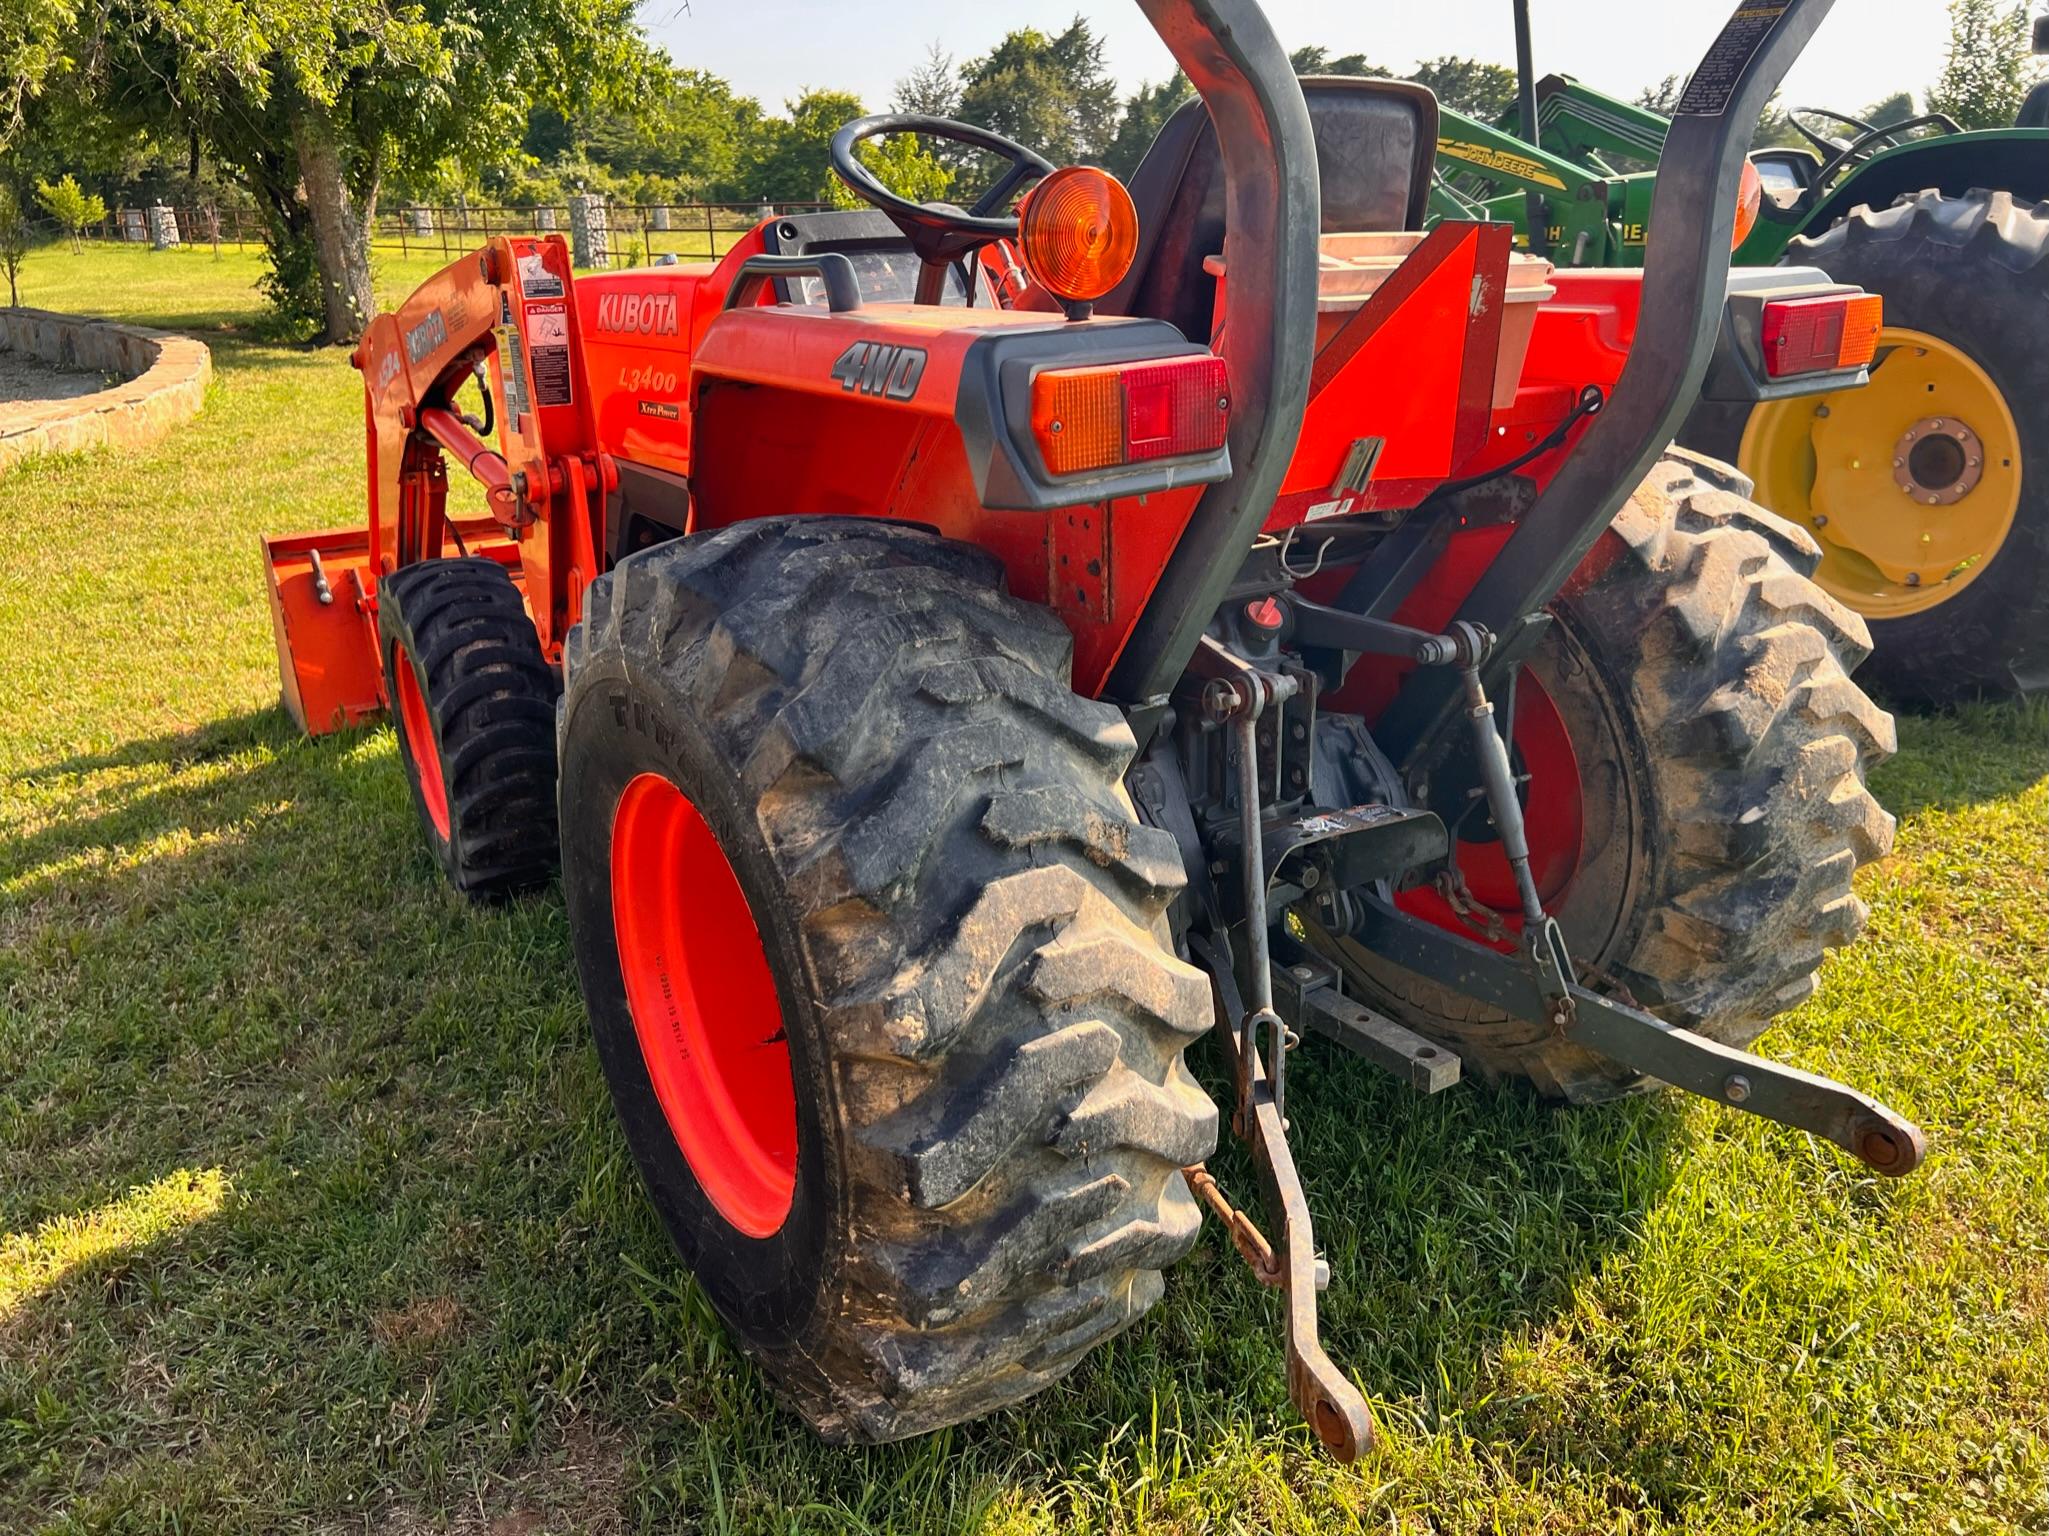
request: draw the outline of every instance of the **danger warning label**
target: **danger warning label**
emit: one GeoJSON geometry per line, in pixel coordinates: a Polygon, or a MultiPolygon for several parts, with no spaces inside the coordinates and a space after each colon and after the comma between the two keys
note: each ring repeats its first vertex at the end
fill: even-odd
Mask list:
{"type": "Polygon", "coordinates": [[[533,400],[536,407],[564,406],[572,403],[572,375],[569,344],[569,323],[566,304],[529,304],[526,308],[527,330],[533,400]]]}

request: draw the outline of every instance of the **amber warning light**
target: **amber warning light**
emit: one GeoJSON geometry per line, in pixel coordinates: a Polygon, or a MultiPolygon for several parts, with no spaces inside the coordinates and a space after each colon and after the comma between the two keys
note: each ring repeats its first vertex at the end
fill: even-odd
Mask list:
{"type": "Polygon", "coordinates": [[[1202,355],[1176,359],[1043,371],[1031,381],[1031,430],[1050,474],[1064,475],[1169,457],[1216,452],[1225,444],[1229,408],[1226,367],[1219,357],[1202,355]]]}
{"type": "Polygon", "coordinates": [[[1027,195],[1019,211],[1019,245],[1027,270],[1048,292],[1071,303],[1093,301],[1114,288],[1130,269],[1136,252],[1138,228],[1134,206],[1128,193],[1115,177],[1091,167],[1064,167],[1046,178],[1027,195]]]}

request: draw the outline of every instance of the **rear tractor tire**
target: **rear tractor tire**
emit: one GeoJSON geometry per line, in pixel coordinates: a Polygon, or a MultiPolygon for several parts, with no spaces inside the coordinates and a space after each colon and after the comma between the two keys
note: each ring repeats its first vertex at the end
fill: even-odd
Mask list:
{"type": "Polygon", "coordinates": [[[1182,1061],[1211,1018],[1207,981],[1162,945],[1165,909],[1185,878],[1171,837],[1137,823],[1121,781],[1135,742],[1118,712],[1069,692],[1071,638],[1049,612],[1010,599],[989,556],[913,528],[846,518],[759,520],[635,553],[594,584],[567,648],[561,743],[564,887],[582,988],[621,1124],[657,1211],[709,1298],[784,1399],[827,1439],[889,1441],[990,1412],[1045,1387],[1146,1310],[1197,1233],[1198,1213],[1180,1170],[1213,1149],[1217,1113],[1182,1061]]]}
{"type": "MultiPolygon", "coordinates": [[[[1727,467],[1675,453],[1656,466],[1551,610],[1556,620],[1523,674],[1555,709],[1577,761],[1576,806],[1559,803],[1573,788],[1533,779],[1527,791],[1532,843],[1542,840],[1544,820],[1576,811],[1581,832],[1570,882],[1549,902],[1588,986],[1631,1000],[1670,1022],[1740,1047],[1812,993],[1824,951],[1853,941],[1868,916],[1850,883],[1856,867],[1889,851],[1895,824],[1866,789],[1866,770],[1895,751],[1894,723],[1848,677],[1869,648],[1864,623],[1807,579],[1819,552],[1805,533],[1745,500],[1727,467]]],[[[1587,1104],[1646,1087],[1642,1076],[1535,1025],[1466,1001],[1342,941],[1335,948],[1365,995],[1419,1031],[1451,1046],[1484,1075],[1528,1078],[1544,1095],[1587,1104]]]]}
{"type": "Polygon", "coordinates": [[[419,561],[382,579],[377,588],[380,646],[401,758],[428,843],[451,886],[473,900],[497,899],[539,887],[551,878],[557,861],[554,718],[557,687],[518,589],[503,566],[486,558],[419,561]]]}
{"type": "Polygon", "coordinates": [[[2049,293],[2049,202],[2032,204],[2001,191],[1974,190],[1955,198],[1928,189],[1878,211],[1862,206],[1817,238],[1794,240],[1783,258],[1883,296],[1881,349],[1868,386],[1750,407],[1701,405],[1687,425],[1685,441],[1742,467],[1763,505],[1813,530],[1824,553],[1816,577],[1828,594],[1866,617],[1876,651],[1862,674],[1891,698],[1938,705],[1981,695],[2049,689],[2049,293]]]}

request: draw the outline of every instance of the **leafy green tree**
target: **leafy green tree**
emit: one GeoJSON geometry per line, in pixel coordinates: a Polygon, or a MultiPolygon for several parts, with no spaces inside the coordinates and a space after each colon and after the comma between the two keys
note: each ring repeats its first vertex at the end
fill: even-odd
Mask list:
{"type": "Polygon", "coordinates": [[[90,91],[113,126],[169,137],[187,133],[248,187],[267,218],[272,299],[290,319],[311,319],[329,341],[351,341],[374,311],[367,234],[387,175],[419,181],[494,162],[520,131],[532,99],[568,106],[623,100],[648,81],[656,60],[633,25],[631,0],[529,0],[521,6],[478,6],[471,0],[235,0],[103,0],[80,14],[67,47],[77,85],[90,91]]]}
{"type": "Polygon", "coordinates": [[[1864,109],[1860,115],[1866,121],[1880,128],[1904,121],[1915,115],[1913,94],[1908,91],[1898,91],[1881,98],[1864,109]]]}
{"type": "Polygon", "coordinates": [[[1142,84],[1123,104],[1117,130],[1102,158],[1104,167],[1121,178],[1128,180],[1174,111],[1193,94],[1193,87],[1184,74],[1178,71],[1171,78],[1157,84],[1142,84]]]}
{"type": "Polygon", "coordinates": [[[958,114],[962,119],[993,130],[1035,150],[1057,164],[1095,162],[1109,149],[1118,127],[1119,97],[1103,61],[1103,43],[1083,17],[1077,15],[1065,31],[1050,37],[1032,28],[1010,32],[991,53],[964,65],[958,114]]]}
{"type": "Polygon", "coordinates": [[[1491,120],[1511,106],[1517,95],[1517,77],[1514,70],[1502,65],[1454,56],[1443,56],[1421,63],[1408,78],[1428,86],[1445,106],[1484,120],[1491,120]]]}
{"type": "Polygon", "coordinates": [[[892,110],[901,113],[950,118],[958,118],[961,98],[961,82],[952,55],[944,51],[938,41],[928,44],[925,59],[907,75],[897,81],[892,98],[892,110]]]}
{"type": "Polygon", "coordinates": [[[1946,62],[1937,83],[1927,92],[1928,110],[1946,114],[1966,130],[2010,126],[2039,71],[2030,56],[2029,26],[2025,3],[2005,4],[1998,0],[1949,0],[1950,37],[1946,62]]]}
{"type": "Polygon", "coordinates": [[[844,91],[810,90],[787,104],[788,118],[765,120],[741,174],[745,198],[759,197],[770,204],[833,200],[837,181],[830,170],[829,147],[832,136],[845,122],[866,114],[859,97],[844,91]]]}
{"type": "Polygon", "coordinates": [[[1641,90],[1634,99],[1634,104],[1668,118],[1673,115],[1689,77],[1683,74],[1669,73],[1658,82],[1641,90]]]}
{"type": "Polygon", "coordinates": [[[66,174],[55,183],[40,180],[37,185],[37,200],[48,214],[65,230],[75,254],[80,250],[80,233],[86,226],[99,223],[107,217],[106,205],[100,196],[83,192],[74,176],[66,174]]]}
{"type": "MultiPolygon", "coordinates": [[[[857,154],[887,188],[915,202],[945,202],[954,180],[954,172],[931,150],[923,146],[916,134],[894,134],[867,141],[858,147],[857,154]]],[[[825,183],[825,200],[839,207],[864,207],[861,198],[829,171],[825,183]]]]}
{"type": "Polygon", "coordinates": [[[18,275],[28,252],[30,241],[29,222],[13,189],[0,180],[0,270],[4,270],[8,282],[10,307],[19,307],[18,275]]]}
{"type": "Polygon", "coordinates": [[[65,42],[76,21],[76,0],[5,0],[0,5],[0,148],[6,148],[22,129],[27,105],[42,93],[46,81],[66,64],[65,42]]]}
{"type": "Polygon", "coordinates": [[[1346,76],[1380,78],[1391,78],[1390,72],[1370,63],[1362,52],[1334,56],[1328,48],[1318,45],[1309,45],[1294,50],[1290,55],[1291,66],[1297,75],[1346,76]]]}

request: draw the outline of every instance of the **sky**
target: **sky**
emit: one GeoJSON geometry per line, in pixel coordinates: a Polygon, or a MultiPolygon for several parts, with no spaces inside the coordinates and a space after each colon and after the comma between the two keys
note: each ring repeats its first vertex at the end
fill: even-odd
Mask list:
{"type": "MultiPolygon", "coordinates": [[[[998,6],[939,0],[648,0],[640,15],[651,37],[679,64],[718,74],[771,109],[808,87],[851,89],[874,111],[886,107],[895,82],[917,64],[932,41],[960,60],[988,51],[1008,29],[1030,26],[1057,31],[1079,12],[1106,38],[1108,65],[1124,89],[1169,75],[1172,61],[1134,4],[1082,4],[1077,0],[1010,0],[998,6]]],[[[1688,72],[1734,7],[1732,0],[1531,0],[1536,72],[1563,72],[1624,98],[1670,74],[1688,72]]],[[[1853,112],[1899,88],[1922,93],[1941,69],[1947,30],[1944,0],[1839,0],[1786,80],[1784,101],[1853,112]]],[[[1398,73],[1424,58],[1454,54],[1514,64],[1509,0],[1367,0],[1347,6],[1308,0],[1266,0],[1266,10],[1286,48],[1323,44],[1335,54],[1359,52],[1398,73]]]]}

